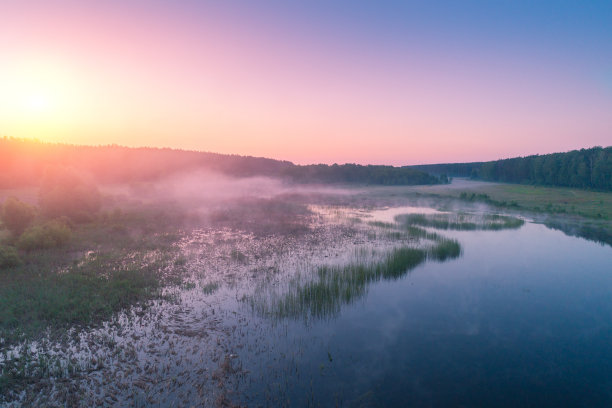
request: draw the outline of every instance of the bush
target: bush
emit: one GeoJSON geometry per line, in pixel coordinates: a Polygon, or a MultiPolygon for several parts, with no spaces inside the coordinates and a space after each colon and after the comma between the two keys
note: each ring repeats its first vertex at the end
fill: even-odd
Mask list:
{"type": "Polygon", "coordinates": [[[44,176],[39,193],[39,203],[43,214],[49,217],[56,217],[67,216],[72,220],[77,222],[90,221],[95,213],[99,210],[101,203],[100,193],[95,185],[87,182],[77,175],[75,171],[67,168],[59,167],[47,169],[44,176]]]}
{"type": "Polygon", "coordinates": [[[19,238],[16,245],[20,249],[28,251],[38,249],[46,249],[64,246],[70,239],[72,234],[68,225],[64,222],[60,220],[51,220],[42,225],[39,225],[28,228],[19,238]]]}
{"type": "Polygon", "coordinates": [[[2,220],[4,224],[14,237],[17,237],[22,234],[25,229],[31,224],[36,215],[34,207],[21,201],[15,197],[11,197],[7,198],[3,206],[1,214],[2,220]]]}
{"type": "Polygon", "coordinates": [[[0,246],[0,268],[8,268],[18,266],[21,264],[21,260],[17,252],[14,247],[8,246],[0,246]]]}

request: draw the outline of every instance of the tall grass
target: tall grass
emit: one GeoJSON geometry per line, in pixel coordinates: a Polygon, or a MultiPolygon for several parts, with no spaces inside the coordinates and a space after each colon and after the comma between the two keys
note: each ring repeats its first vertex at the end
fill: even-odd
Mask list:
{"type": "Polygon", "coordinates": [[[444,261],[455,258],[459,257],[461,254],[461,247],[459,243],[455,240],[446,239],[442,239],[435,245],[428,250],[427,254],[429,259],[440,261],[444,261]]]}
{"type": "Polygon", "coordinates": [[[396,216],[396,221],[405,228],[416,226],[430,227],[445,230],[491,230],[514,229],[520,228],[525,223],[522,219],[514,217],[494,214],[492,215],[488,214],[480,215],[460,213],[456,214],[405,214],[396,216]]]}
{"type": "MultiPolygon", "coordinates": [[[[53,333],[61,334],[64,328],[71,325],[87,325],[107,319],[114,313],[131,305],[161,296],[161,287],[166,284],[179,284],[182,265],[174,244],[178,238],[178,226],[155,222],[159,218],[152,216],[159,213],[140,211],[136,214],[123,212],[101,217],[94,222],[76,226],[72,232],[73,238],[62,247],[43,245],[24,246],[20,254],[21,262],[14,262],[15,249],[9,249],[7,259],[13,260],[2,268],[0,275],[0,337],[7,343],[14,343],[24,336],[34,338],[46,328],[50,328],[53,333]]],[[[49,234],[41,228],[43,241],[49,234]]]]}
{"type": "Polygon", "coordinates": [[[304,284],[296,286],[286,294],[279,299],[274,300],[269,304],[262,304],[254,305],[259,311],[277,318],[327,318],[335,316],[339,313],[342,305],[349,304],[363,297],[367,292],[368,285],[381,280],[397,280],[428,259],[443,261],[457,257],[462,253],[458,241],[450,240],[442,240],[429,249],[421,249],[404,247],[394,249],[377,261],[351,263],[341,266],[321,266],[316,270],[315,279],[304,284]]]}

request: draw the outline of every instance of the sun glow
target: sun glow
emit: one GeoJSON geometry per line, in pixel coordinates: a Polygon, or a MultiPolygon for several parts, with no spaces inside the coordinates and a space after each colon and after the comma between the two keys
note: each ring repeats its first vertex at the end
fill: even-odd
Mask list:
{"type": "Polygon", "coordinates": [[[0,122],[0,135],[26,137],[34,138],[45,141],[56,141],[74,132],[76,123],[83,120],[83,96],[84,88],[82,79],[67,62],[59,61],[55,58],[39,58],[26,58],[0,67],[0,118],[5,120],[0,122]]]}
{"type": "Polygon", "coordinates": [[[25,103],[26,107],[32,111],[36,112],[40,112],[44,111],[48,109],[50,105],[50,100],[46,95],[38,93],[39,94],[32,94],[25,98],[25,103]]]}

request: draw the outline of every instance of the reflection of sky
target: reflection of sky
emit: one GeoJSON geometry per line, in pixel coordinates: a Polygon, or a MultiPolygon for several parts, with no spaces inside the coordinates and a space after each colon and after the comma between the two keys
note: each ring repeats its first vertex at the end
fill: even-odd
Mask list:
{"type": "Polygon", "coordinates": [[[422,207],[404,206],[402,207],[393,207],[381,210],[375,210],[370,212],[373,221],[378,221],[390,223],[395,223],[395,216],[403,214],[439,214],[443,213],[443,212],[427,207],[422,207]]]}
{"type": "Polygon", "coordinates": [[[432,401],[441,406],[478,401],[506,406],[520,405],[525,397],[532,401],[546,396],[557,402],[589,401],[598,404],[606,401],[608,362],[612,357],[608,342],[612,332],[612,307],[608,299],[612,291],[612,277],[609,273],[612,248],[565,235],[537,224],[526,224],[522,229],[505,231],[451,232],[462,244],[464,252],[461,258],[443,263],[429,262],[416,268],[399,281],[382,281],[370,286],[366,299],[345,307],[337,320],[316,323],[305,335],[319,336],[324,350],[315,349],[305,359],[319,361],[328,349],[334,356],[335,376],[314,380],[321,395],[340,389],[352,397],[372,389],[385,403],[395,403],[395,399],[419,402],[432,401]]]}

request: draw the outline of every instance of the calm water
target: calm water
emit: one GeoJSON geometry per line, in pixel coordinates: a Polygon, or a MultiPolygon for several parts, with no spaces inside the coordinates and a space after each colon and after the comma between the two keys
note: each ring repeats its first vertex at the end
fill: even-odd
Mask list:
{"type": "Polygon", "coordinates": [[[464,252],[461,258],[443,263],[427,262],[397,281],[381,281],[370,286],[368,294],[357,302],[343,307],[339,317],[309,322],[284,321],[278,324],[270,338],[270,350],[264,362],[252,363],[253,382],[246,391],[254,405],[289,403],[293,406],[509,406],[612,406],[612,248],[568,236],[540,225],[527,223],[521,229],[500,231],[442,232],[460,241],[464,252]]]}

